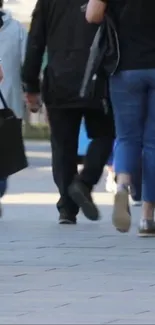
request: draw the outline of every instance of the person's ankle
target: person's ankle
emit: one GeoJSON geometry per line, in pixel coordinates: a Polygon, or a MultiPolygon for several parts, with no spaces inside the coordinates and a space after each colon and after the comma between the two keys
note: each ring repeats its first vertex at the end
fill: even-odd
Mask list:
{"type": "Polygon", "coordinates": [[[124,190],[126,190],[128,193],[128,187],[129,189],[128,184],[117,184],[117,192],[124,190]]]}
{"type": "Polygon", "coordinates": [[[152,214],[148,215],[150,214],[145,215],[147,214],[142,214],[142,215],[141,219],[144,220],[150,221],[154,220],[154,216],[152,214]]]}
{"type": "Polygon", "coordinates": [[[117,183],[120,184],[125,184],[130,185],[131,181],[131,176],[129,174],[119,173],[121,174],[116,174],[117,179],[117,183]]]}
{"type": "Polygon", "coordinates": [[[142,214],[142,218],[143,220],[147,220],[151,221],[154,220],[154,205],[153,203],[143,202],[143,206],[142,209],[143,213],[142,214]]]}

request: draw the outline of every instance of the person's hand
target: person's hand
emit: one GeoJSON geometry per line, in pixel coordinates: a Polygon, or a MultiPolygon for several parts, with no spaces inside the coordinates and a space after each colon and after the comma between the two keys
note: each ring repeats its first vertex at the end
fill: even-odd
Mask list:
{"type": "Polygon", "coordinates": [[[3,79],[3,73],[1,65],[0,68],[0,83],[3,79]]]}
{"type": "Polygon", "coordinates": [[[106,2],[104,2],[101,0],[89,0],[87,7],[86,14],[86,19],[89,23],[93,23],[100,24],[103,20],[106,7],[106,2]]]}
{"type": "Polygon", "coordinates": [[[40,94],[36,94],[26,93],[25,97],[26,99],[26,103],[28,108],[32,113],[36,113],[40,110],[41,106],[41,99],[40,94]]]}

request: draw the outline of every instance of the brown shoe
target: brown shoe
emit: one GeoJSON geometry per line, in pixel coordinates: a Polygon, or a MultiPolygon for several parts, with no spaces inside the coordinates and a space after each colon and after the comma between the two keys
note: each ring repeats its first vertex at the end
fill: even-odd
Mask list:
{"type": "Polygon", "coordinates": [[[128,232],[131,226],[131,215],[129,205],[129,196],[128,189],[124,186],[117,191],[117,192],[115,196],[113,213],[112,218],[112,220],[113,224],[118,231],[123,233],[128,232]]]}

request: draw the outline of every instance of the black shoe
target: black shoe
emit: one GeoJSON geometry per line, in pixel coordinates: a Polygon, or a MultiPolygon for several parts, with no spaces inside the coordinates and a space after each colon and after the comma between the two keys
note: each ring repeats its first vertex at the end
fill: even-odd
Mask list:
{"type": "Polygon", "coordinates": [[[141,237],[155,237],[155,221],[153,220],[149,220],[141,219],[139,229],[139,233],[137,234],[141,237]]]}
{"type": "Polygon", "coordinates": [[[73,201],[82,209],[83,213],[88,219],[92,221],[96,221],[100,219],[99,211],[98,210],[92,199],[91,194],[89,190],[85,184],[77,180],[70,185],[69,190],[69,194],[73,201]]]}
{"type": "Polygon", "coordinates": [[[59,220],[59,224],[68,225],[72,225],[76,224],[77,221],[75,216],[71,216],[64,213],[60,213],[59,220]]]}

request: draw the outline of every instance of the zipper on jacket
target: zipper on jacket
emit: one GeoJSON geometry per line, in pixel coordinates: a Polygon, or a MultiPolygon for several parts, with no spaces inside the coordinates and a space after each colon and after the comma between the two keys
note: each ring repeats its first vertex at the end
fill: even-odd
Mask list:
{"type": "Polygon", "coordinates": [[[109,75],[112,76],[115,74],[115,73],[118,67],[120,60],[120,55],[119,42],[117,32],[114,30],[115,35],[116,39],[117,54],[117,60],[115,68],[111,74],[109,75]]]}
{"type": "Polygon", "coordinates": [[[112,27],[114,31],[116,43],[117,53],[117,60],[115,68],[111,74],[109,75],[112,76],[115,74],[115,73],[118,67],[120,60],[120,51],[119,42],[118,35],[114,26],[113,25],[112,21],[111,24],[112,22],[112,27]]]}

